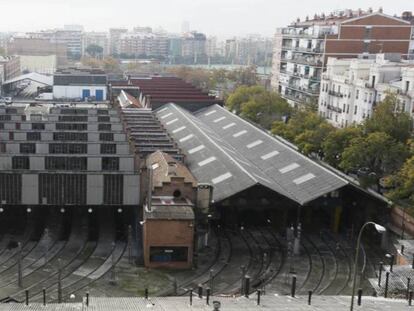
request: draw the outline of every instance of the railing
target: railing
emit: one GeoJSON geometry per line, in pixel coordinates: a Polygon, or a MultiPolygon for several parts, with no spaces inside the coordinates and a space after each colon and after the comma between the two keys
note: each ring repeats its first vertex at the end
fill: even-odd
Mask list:
{"type": "Polygon", "coordinates": [[[286,59],[288,58],[281,58],[281,61],[284,62],[288,62],[301,64],[314,66],[318,67],[322,67],[323,66],[323,62],[319,60],[309,60],[298,58],[286,59]]]}
{"type": "Polygon", "coordinates": [[[328,94],[336,97],[343,98],[344,96],[344,95],[338,92],[333,91],[329,91],[328,94]]]}
{"type": "Polygon", "coordinates": [[[329,104],[327,106],[328,111],[329,110],[331,110],[338,113],[342,113],[342,109],[338,107],[333,106],[329,104]]]}
{"type": "Polygon", "coordinates": [[[307,93],[313,95],[319,95],[319,89],[316,89],[306,88],[291,84],[292,83],[280,82],[283,85],[291,89],[298,91],[307,93]]]}
{"type": "Polygon", "coordinates": [[[286,46],[282,46],[282,49],[286,50],[290,50],[299,52],[308,53],[323,53],[323,49],[321,48],[310,48],[298,47],[286,46]]]}

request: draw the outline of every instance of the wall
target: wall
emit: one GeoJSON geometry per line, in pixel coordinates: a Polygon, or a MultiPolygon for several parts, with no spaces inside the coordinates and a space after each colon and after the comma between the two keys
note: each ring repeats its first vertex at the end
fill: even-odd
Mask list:
{"type": "Polygon", "coordinates": [[[22,72],[25,71],[35,72],[43,74],[52,74],[56,71],[57,65],[57,56],[55,55],[50,55],[46,56],[20,56],[20,68],[22,72]]]}
{"type": "Polygon", "coordinates": [[[59,86],[55,85],[54,87],[53,85],[53,95],[55,99],[64,98],[71,98],[73,99],[78,98],[82,98],[82,94],[83,90],[88,89],[90,90],[90,96],[96,96],[96,90],[102,90],[104,99],[108,98],[107,97],[107,91],[106,86],[59,86]]]}
{"type": "Polygon", "coordinates": [[[193,221],[187,220],[153,220],[147,219],[144,225],[143,233],[144,237],[144,258],[145,266],[153,268],[157,267],[180,268],[191,268],[192,264],[193,246],[193,238],[194,232],[193,221]],[[151,263],[149,259],[150,255],[150,246],[183,246],[188,247],[188,262],[179,262],[151,263]]]}

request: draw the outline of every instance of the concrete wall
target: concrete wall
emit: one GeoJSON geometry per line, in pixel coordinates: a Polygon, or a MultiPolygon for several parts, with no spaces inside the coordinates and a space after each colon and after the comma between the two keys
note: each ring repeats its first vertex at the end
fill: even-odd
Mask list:
{"type": "Polygon", "coordinates": [[[53,86],[53,94],[54,98],[58,99],[61,98],[82,98],[82,96],[83,90],[87,90],[86,89],[90,90],[90,96],[96,96],[96,90],[102,90],[104,99],[108,98],[107,97],[107,91],[106,86],[87,86],[89,85],[81,86],[60,86],[56,85],[58,86],[53,86]]]}

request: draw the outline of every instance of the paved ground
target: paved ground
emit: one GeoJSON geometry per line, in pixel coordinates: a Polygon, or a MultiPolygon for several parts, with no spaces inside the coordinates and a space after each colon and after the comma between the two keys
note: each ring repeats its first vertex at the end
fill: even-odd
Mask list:
{"type": "MultiPolygon", "coordinates": [[[[260,305],[257,305],[256,297],[246,298],[233,298],[211,297],[210,305],[207,304],[205,299],[194,298],[191,306],[188,297],[178,297],[150,298],[146,300],[143,298],[98,298],[90,297],[89,306],[86,306],[85,299],[82,303],[64,304],[50,304],[46,306],[39,304],[30,304],[28,307],[23,304],[0,304],[0,311],[6,310],[11,311],[41,310],[44,311],[87,311],[138,311],[150,309],[160,311],[205,310],[213,310],[213,301],[218,301],[222,304],[220,310],[226,311],[255,310],[310,311],[341,311],[349,310],[350,298],[342,296],[318,296],[314,297],[310,306],[307,303],[307,297],[301,296],[294,298],[286,296],[271,296],[267,295],[262,297],[260,305]]],[[[368,297],[363,297],[362,306],[355,306],[354,310],[381,311],[397,311],[414,309],[414,307],[409,307],[406,301],[368,297]]]]}

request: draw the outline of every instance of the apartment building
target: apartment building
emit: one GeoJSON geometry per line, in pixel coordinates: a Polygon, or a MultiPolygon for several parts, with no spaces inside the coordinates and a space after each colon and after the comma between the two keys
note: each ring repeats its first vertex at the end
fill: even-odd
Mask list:
{"type": "Polygon", "coordinates": [[[207,38],[206,38],[205,34],[196,32],[191,32],[183,35],[182,42],[182,56],[185,57],[193,57],[196,59],[197,57],[206,55],[207,50],[206,49],[207,38]]]}
{"type": "Polygon", "coordinates": [[[318,108],[320,115],[327,119],[330,123],[337,127],[344,127],[354,124],[360,123],[371,116],[377,103],[384,99],[387,93],[395,93],[398,99],[398,105],[397,109],[414,115],[414,61],[409,61],[401,60],[401,55],[397,54],[379,54],[368,59],[359,58],[357,59],[348,59],[328,58],[327,71],[322,75],[321,90],[318,104],[318,108]]]}
{"type": "Polygon", "coordinates": [[[83,40],[82,45],[82,55],[85,55],[85,52],[87,48],[91,45],[95,45],[100,46],[103,50],[103,56],[105,56],[109,55],[110,50],[108,33],[104,32],[87,32],[83,34],[82,39],[83,40]]]}
{"type": "Polygon", "coordinates": [[[322,73],[326,68],[328,57],[347,58],[356,57],[361,54],[366,55],[381,53],[401,53],[405,59],[414,55],[414,41],[413,26],[409,21],[384,14],[381,9],[375,13],[371,9],[365,12],[361,10],[355,11],[349,10],[341,11],[327,15],[316,15],[312,18],[306,17],[305,21],[298,20],[287,27],[278,29],[274,39],[272,78],[271,85],[276,90],[293,105],[297,105],[305,103],[317,103],[319,94],[322,73]]]}
{"type": "Polygon", "coordinates": [[[110,28],[109,31],[109,42],[110,50],[109,48],[110,55],[119,55],[120,53],[119,49],[120,43],[121,35],[127,33],[128,31],[128,29],[124,28],[110,28]]]}
{"type": "Polygon", "coordinates": [[[161,34],[157,34],[149,32],[133,32],[131,33],[125,33],[121,35],[119,42],[119,53],[128,56],[140,57],[141,56],[161,56],[165,57],[168,55],[169,47],[169,40],[167,36],[161,34]]]}
{"type": "Polygon", "coordinates": [[[2,81],[8,80],[16,77],[20,75],[21,74],[20,67],[20,57],[18,56],[0,56],[0,85],[2,81]]]}
{"type": "Polygon", "coordinates": [[[130,151],[129,144],[117,111],[104,104],[95,105],[81,104],[74,105],[69,103],[58,105],[36,103],[36,104],[0,106],[0,201],[4,205],[134,205],[139,203],[139,177],[135,163],[134,156],[130,151]]]}
{"type": "Polygon", "coordinates": [[[8,55],[15,55],[31,57],[32,60],[37,58],[42,61],[46,58],[52,56],[56,57],[57,66],[64,66],[67,62],[67,45],[60,43],[52,43],[50,38],[40,37],[34,34],[27,34],[23,36],[16,36],[12,37],[8,44],[8,55]]]}

